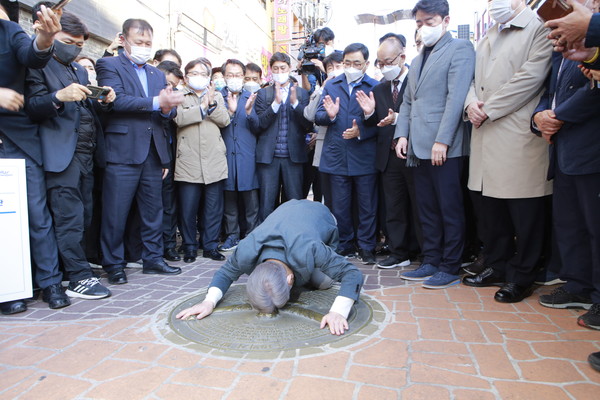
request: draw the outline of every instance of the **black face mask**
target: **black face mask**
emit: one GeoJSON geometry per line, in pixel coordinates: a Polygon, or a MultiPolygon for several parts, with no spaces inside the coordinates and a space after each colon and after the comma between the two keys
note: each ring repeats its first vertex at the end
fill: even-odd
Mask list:
{"type": "Polygon", "coordinates": [[[76,45],[72,45],[66,44],[58,40],[54,40],[54,55],[62,64],[68,65],[75,61],[75,60],[79,55],[82,49],[76,45]]]}
{"type": "Polygon", "coordinates": [[[1,0],[0,5],[4,8],[6,13],[10,20],[11,21],[18,23],[19,21],[19,4],[17,1],[5,0],[1,0]]]}

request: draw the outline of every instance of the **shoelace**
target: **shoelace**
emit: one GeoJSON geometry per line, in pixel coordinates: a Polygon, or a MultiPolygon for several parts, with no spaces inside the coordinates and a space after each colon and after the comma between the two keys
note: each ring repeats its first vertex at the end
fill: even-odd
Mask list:
{"type": "Polygon", "coordinates": [[[81,285],[85,285],[94,286],[98,284],[99,284],[99,279],[95,277],[91,277],[93,278],[88,278],[81,281],[80,282],[81,285]]]}

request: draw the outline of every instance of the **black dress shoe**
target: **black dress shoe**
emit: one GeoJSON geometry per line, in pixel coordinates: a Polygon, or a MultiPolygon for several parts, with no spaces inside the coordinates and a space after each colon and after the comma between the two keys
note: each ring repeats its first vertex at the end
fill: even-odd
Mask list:
{"type": "Polygon", "coordinates": [[[522,286],[515,283],[508,282],[504,284],[501,289],[496,292],[494,298],[497,302],[506,303],[514,303],[522,301],[525,298],[530,296],[533,292],[533,286],[522,286]]]}
{"type": "Polygon", "coordinates": [[[172,267],[164,262],[156,263],[145,262],[143,266],[143,274],[148,274],[171,275],[177,275],[182,272],[181,268],[177,267],[172,267]]]}
{"type": "Polygon", "coordinates": [[[23,300],[13,300],[15,301],[3,302],[5,303],[0,303],[0,307],[2,314],[6,315],[10,315],[22,312],[24,312],[27,310],[27,306],[25,301],[23,300]]]}
{"type": "Polygon", "coordinates": [[[122,269],[118,269],[107,273],[108,277],[108,282],[111,284],[125,284],[128,282],[126,274],[124,270],[122,269]]]}
{"type": "Polygon", "coordinates": [[[502,286],[504,283],[504,278],[494,271],[492,267],[488,267],[480,273],[474,276],[468,276],[463,279],[463,284],[474,287],[502,286]]]}
{"type": "Polygon", "coordinates": [[[592,368],[597,371],[600,372],[600,352],[596,352],[589,355],[588,360],[589,363],[592,368]]]}
{"type": "Polygon", "coordinates": [[[185,252],[184,255],[184,262],[189,263],[196,261],[197,253],[196,251],[192,252],[185,252]]]}
{"type": "Polygon", "coordinates": [[[181,258],[178,253],[174,248],[168,248],[170,249],[166,249],[164,255],[164,259],[168,260],[169,261],[179,261],[182,259],[181,258]]]}
{"type": "Polygon", "coordinates": [[[221,261],[225,260],[225,256],[215,249],[211,250],[204,250],[203,253],[203,257],[205,258],[209,258],[216,261],[221,261]]]}
{"type": "Polygon", "coordinates": [[[71,304],[70,300],[63,290],[62,286],[59,284],[55,284],[47,287],[43,289],[42,294],[42,300],[48,303],[50,309],[57,309],[65,307],[71,304]]]}
{"type": "Polygon", "coordinates": [[[484,262],[484,258],[482,254],[480,254],[474,261],[464,267],[463,266],[464,273],[465,272],[470,275],[476,275],[482,272],[486,269],[485,263],[484,262]]]}

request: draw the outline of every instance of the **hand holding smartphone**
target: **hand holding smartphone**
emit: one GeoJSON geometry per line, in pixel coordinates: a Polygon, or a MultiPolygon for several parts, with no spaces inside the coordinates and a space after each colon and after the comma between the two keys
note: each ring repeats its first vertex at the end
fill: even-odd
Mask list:
{"type": "Polygon", "coordinates": [[[60,10],[66,6],[71,0],[59,0],[51,9],[54,11],[60,10]]]}
{"type": "Polygon", "coordinates": [[[105,88],[91,85],[86,86],[92,93],[86,97],[89,99],[95,99],[103,101],[105,100],[107,95],[110,93],[110,89],[105,88]]]}
{"type": "MultiPolygon", "coordinates": [[[[573,7],[568,4],[566,0],[547,0],[538,8],[537,13],[544,22],[557,19],[562,18],[574,11],[573,10],[573,7]]],[[[583,4],[587,4],[587,0],[577,0],[578,2],[583,4]]]]}

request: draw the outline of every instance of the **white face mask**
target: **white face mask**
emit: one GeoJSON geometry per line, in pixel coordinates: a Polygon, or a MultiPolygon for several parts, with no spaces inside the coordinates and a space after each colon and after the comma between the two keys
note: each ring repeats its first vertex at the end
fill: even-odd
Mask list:
{"type": "Polygon", "coordinates": [[[385,65],[381,70],[382,73],[384,77],[387,81],[391,81],[397,78],[400,74],[401,70],[400,66],[396,65],[391,66],[389,65],[385,65]]]}
{"type": "Polygon", "coordinates": [[[253,93],[257,92],[260,88],[260,84],[254,81],[249,81],[245,83],[244,82],[243,88],[248,91],[248,92],[253,93]]]}
{"type": "Polygon", "coordinates": [[[356,81],[363,77],[365,71],[351,67],[349,68],[345,68],[344,70],[348,83],[356,81]]]}
{"type": "Polygon", "coordinates": [[[334,46],[325,46],[324,53],[325,56],[328,56],[334,52],[336,50],[332,47],[334,46]]]}
{"type": "Polygon", "coordinates": [[[339,76],[344,73],[344,69],[334,69],[334,70],[328,73],[328,77],[331,78],[335,78],[339,76]]]}
{"type": "Polygon", "coordinates": [[[152,56],[152,48],[147,47],[135,46],[131,45],[131,51],[129,55],[132,61],[139,65],[145,64],[152,56]]]}
{"type": "Polygon", "coordinates": [[[97,85],[97,75],[96,71],[88,70],[87,69],[88,74],[88,78],[91,84],[93,85],[97,85]]]}
{"type": "Polygon", "coordinates": [[[444,32],[443,22],[438,25],[434,27],[429,27],[431,26],[424,25],[420,28],[420,32],[423,44],[427,47],[430,47],[434,45],[439,41],[442,36],[444,32]]]}
{"type": "Polygon", "coordinates": [[[282,85],[289,81],[289,73],[287,72],[285,73],[272,74],[273,80],[273,81],[282,85]]]}
{"type": "Polygon", "coordinates": [[[243,86],[243,79],[241,78],[230,78],[226,80],[226,82],[227,86],[230,91],[234,93],[238,93],[242,90],[243,86]]]}
{"type": "Polygon", "coordinates": [[[207,77],[203,76],[198,75],[200,76],[194,76],[188,77],[188,86],[197,91],[201,91],[207,88],[211,80],[207,77]]]}
{"type": "Polygon", "coordinates": [[[488,9],[491,17],[497,22],[501,24],[507,23],[512,17],[515,11],[512,7],[512,3],[511,0],[492,0],[488,5],[488,9]]]}

